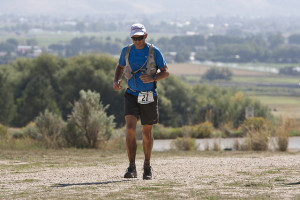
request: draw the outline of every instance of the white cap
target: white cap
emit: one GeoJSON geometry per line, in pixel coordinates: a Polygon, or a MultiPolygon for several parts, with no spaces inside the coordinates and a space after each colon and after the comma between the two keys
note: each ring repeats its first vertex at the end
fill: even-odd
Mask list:
{"type": "Polygon", "coordinates": [[[146,34],[146,30],[144,25],[143,24],[135,23],[137,24],[133,24],[131,27],[131,31],[130,36],[131,37],[135,35],[141,36],[146,34]]]}

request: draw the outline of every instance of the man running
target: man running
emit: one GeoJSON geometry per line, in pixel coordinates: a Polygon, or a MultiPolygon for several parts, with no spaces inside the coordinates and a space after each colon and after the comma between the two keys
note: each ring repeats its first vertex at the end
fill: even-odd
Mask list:
{"type": "Polygon", "coordinates": [[[150,163],[151,154],[153,145],[152,126],[158,122],[158,100],[156,88],[156,82],[168,77],[169,74],[165,59],[159,49],[146,41],[148,35],[144,25],[140,24],[133,24],[131,27],[130,37],[134,43],[123,48],[115,72],[113,89],[116,91],[122,89],[121,80],[123,73],[128,80],[128,87],[124,95],[125,99],[124,103],[125,110],[126,132],[126,145],[129,162],[129,166],[123,178],[137,178],[137,175],[135,161],[137,145],[136,140],[136,127],[138,119],[140,118],[143,127],[142,131],[143,141],[143,149],[145,157],[143,179],[148,180],[152,180],[152,169],[150,163]]]}

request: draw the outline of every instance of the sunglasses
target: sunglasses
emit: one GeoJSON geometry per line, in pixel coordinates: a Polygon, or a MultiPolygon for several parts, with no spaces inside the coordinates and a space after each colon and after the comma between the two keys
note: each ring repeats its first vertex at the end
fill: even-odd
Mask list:
{"type": "Polygon", "coordinates": [[[140,41],[144,39],[144,34],[143,36],[136,37],[132,37],[130,38],[134,41],[140,41]]]}

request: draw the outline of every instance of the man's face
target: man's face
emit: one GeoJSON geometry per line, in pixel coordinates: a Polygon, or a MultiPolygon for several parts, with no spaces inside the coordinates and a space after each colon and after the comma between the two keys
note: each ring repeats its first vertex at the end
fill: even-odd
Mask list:
{"type": "Polygon", "coordinates": [[[132,37],[132,40],[137,50],[138,49],[142,49],[144,48],[146,43],[145,40],[147,38],[147,34],[146,34],[142,36],[136,35],[132,37]]]}

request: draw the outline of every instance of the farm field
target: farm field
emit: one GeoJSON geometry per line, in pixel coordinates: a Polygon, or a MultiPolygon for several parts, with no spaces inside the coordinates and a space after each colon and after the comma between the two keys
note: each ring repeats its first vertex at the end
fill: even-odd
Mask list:
{"type": "Polygon", "coordinates": [[[23,151],[1,150],[0,159],[1,178],[0,183],[1,190],[0,199],[173,199],[300,199],[299,175],[300,169],[300,154],[295,152],[286,153],[272,152],[188,152],[154,152],[152,158],[153,180],[147,181],[142,180],[142,172],[143,154],[139,151],[137,155],[137,165],[138,179],[124,179],[123,176],[128,164],[126,153],[115,153],[96,150],[64,149],[66,150],[29,150],[23,151]]]}
{"type": "MultiPolygon", "coordinates": [[[[230,68],[233,73],[232,81],[221,81],[205,82],[201,80],[201,76],[212,66],[208,66],[197,64],[169,64],[169,69],[170,73],[174,74],[182,78],[185,82],[193,84],[200,84],[217,85],[236,89],[241,90],[247,95],[253,98],[260,100],[264,104],[270,107],[271,111],[275,116],[290,117],[300,120],[300,85],[299,87],[300,77],[294,77],[278,75],[273,73],[250,70],[243,70],[239,68],[230,68]]],[[[273,67],[280,68],[281,65],[275,64],[274,66],[270,64],[265,64],[265,67],[273,67]]]]}
{"type": "MultiPolygon", "coordinates": [[[[45,48],[46,48],[51,44],[67,44],[73,39],[77,37],[91,37],[93,36],[100,39],[101,40],[105,41],[109,37],[113,42],[115,39],[119,39],[124,40],[129,37],[129,36],[128,32],[110,32],[108,31],[96,33],[90,32],[91,33],[69,32],[58,31],[52,32],[48,32],[44,31],[36,32],[33,31],[25,34],[7,33],[0,33],[0,42],[6,41],[7,39],[14,38],[21,42],[26,43],[26,40],[31,39],[33,38],[37,40],[39,46],[45,48]]],[[[151,39],[155,40],[162,37],[172,37],[172,34],[153,33],[153,34],[147,38],[151,40],[151,39]]]]}

